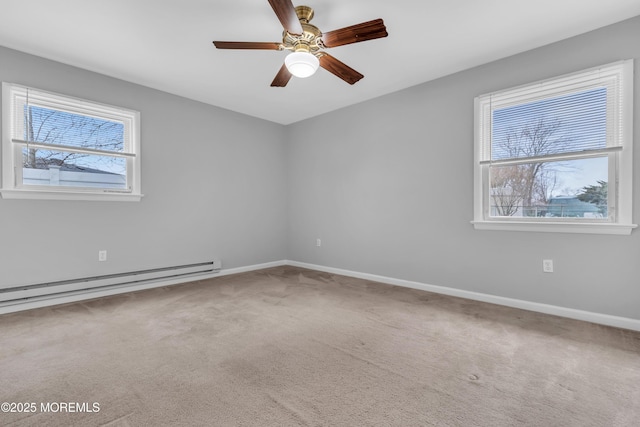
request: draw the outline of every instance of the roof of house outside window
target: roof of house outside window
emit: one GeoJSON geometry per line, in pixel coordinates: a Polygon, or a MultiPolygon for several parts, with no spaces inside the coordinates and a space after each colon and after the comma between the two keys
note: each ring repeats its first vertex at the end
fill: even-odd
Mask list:
{"type": "Polygon", "coordinates": [[[600,214],[598,207],[594,204],[581,201],[575,196],[558,196],[549,199],[547,211],[547,216],[566,217],[575,217],[596,216],[600,214]]]}

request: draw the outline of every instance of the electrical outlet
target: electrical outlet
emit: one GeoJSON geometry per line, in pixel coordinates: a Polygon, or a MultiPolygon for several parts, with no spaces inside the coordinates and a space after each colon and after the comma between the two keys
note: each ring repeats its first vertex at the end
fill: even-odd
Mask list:
{"type": "Polygon", "coordinates": [[[543,260],[543,272],[548,273],[552,273],[554,270],[553,264],[553,260],[547,259],[545,260],[543,260]]]}
{"type": "Polygon", "coordinates": [[[322,239],[318,238],[316,240],[316,245],[317,247],[321,247],[321,240],[322,239]]]}
{"type": "Polygon", "coordinates": [[[99,250],[98,255],[98,261],[103,262],[103,261],[107,261],[107,251],[105,250],[99,250]]]}

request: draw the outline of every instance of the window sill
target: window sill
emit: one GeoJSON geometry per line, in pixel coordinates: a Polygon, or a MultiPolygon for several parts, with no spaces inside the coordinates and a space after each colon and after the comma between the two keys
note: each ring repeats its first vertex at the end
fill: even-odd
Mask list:
{"type": "Polygon", "coordinates": [[[516,231],[535,232],[575,233],[590,234],[630,235],[633,229],[638,226],[634,224],[589,223],[544,222],[510,221],[471,221],[476,230],[516,231]]]}
{"type": "Polygon", "coordinates": [[[140,201],[143,195],[139,194],[112,192],[99,192],[61,191],[24,190],[11,189],[0,189],[0,193],[3,199],[26,199],[49,200],[64,200],[87,201],[117,201],[136,202],[140,201]]]}

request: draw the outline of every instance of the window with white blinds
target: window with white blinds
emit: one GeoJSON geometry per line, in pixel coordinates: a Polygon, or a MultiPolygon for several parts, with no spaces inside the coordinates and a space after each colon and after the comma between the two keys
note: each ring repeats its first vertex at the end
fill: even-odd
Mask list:
{"type": "Polygon", "coordinates": [[[629,234],[635,225],[631,224],[633,61],[627,60],[560,77],[480,96],[475,99],[475,157],[474,226],[479,229],[498,229],[629,234]]]}
{"type": "Polygon", "coordinates": [[[2,149],[3,155],[2,196],[6,198],[36,198],[114,200],[140,200],[139,113],[133,111],[7,83],[3,83],[3,128],[2,149]]]}

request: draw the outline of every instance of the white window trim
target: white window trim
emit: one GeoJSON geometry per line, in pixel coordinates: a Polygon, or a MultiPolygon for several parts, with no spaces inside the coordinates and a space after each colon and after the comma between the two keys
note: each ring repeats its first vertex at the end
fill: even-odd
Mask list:
{"type": "Polygon", "coordinates": [[[0,189],[0,195],[5,199],[81,200],[94,201],[140,201],[143,196],[141,192],[140,153],[140,113],[136,111],[67,96],[14,84],[3,82],[2,87],[2,185],[0,189]],[[18,162],[19,157],[16,153],[21,150],[22,142],[13,138],[14,98],[28,90],[31,97],[36,95],[43,104],[50,103],[51,107],[59,109],[62,105],[66,111],[75,112],[86,115],[93,111],[98,117],[108,117],[125,122],[127,135],[129,140],[128,151],[124,156],[127,160],[127,182],[130,188],[126,190],[65,187],[33,186],[22,185],[17,168],[21,166],[18,162]]]}
{"type": "Polygon", "coordinates": [[[474,113],[474,218],[471,222],[477,230],[515,231],[629,235],[637,225],[632,223],[632,218],[633,126],[633,60],[624,60],[598,67],[490,94],[475,97],[474,113]],[[613,172],[611,166],[609,181],[617,183],[615,221],[606,222],[595,220],[551,220],[542,218],[535,220],[528,218],[491,218],[486,208],[489,202],[488,187],[489,163],[483,158],[482,139],[491,133],[485,127],[481,117],[482,109],[487,107],[482,102],[488,96],[514,95],[518,96],[536,92],[536,85],[553,82],[563,85],[577,77],[591,74],[595,76],[603,71],[608,71],[618,67],[623,87],[619,90],[622,97],[622,116],[615,120],[615,125],[621,125],[619,131],[619,140],[606,147],[613,153],[609,156],[615,163],[613,172]]]}

